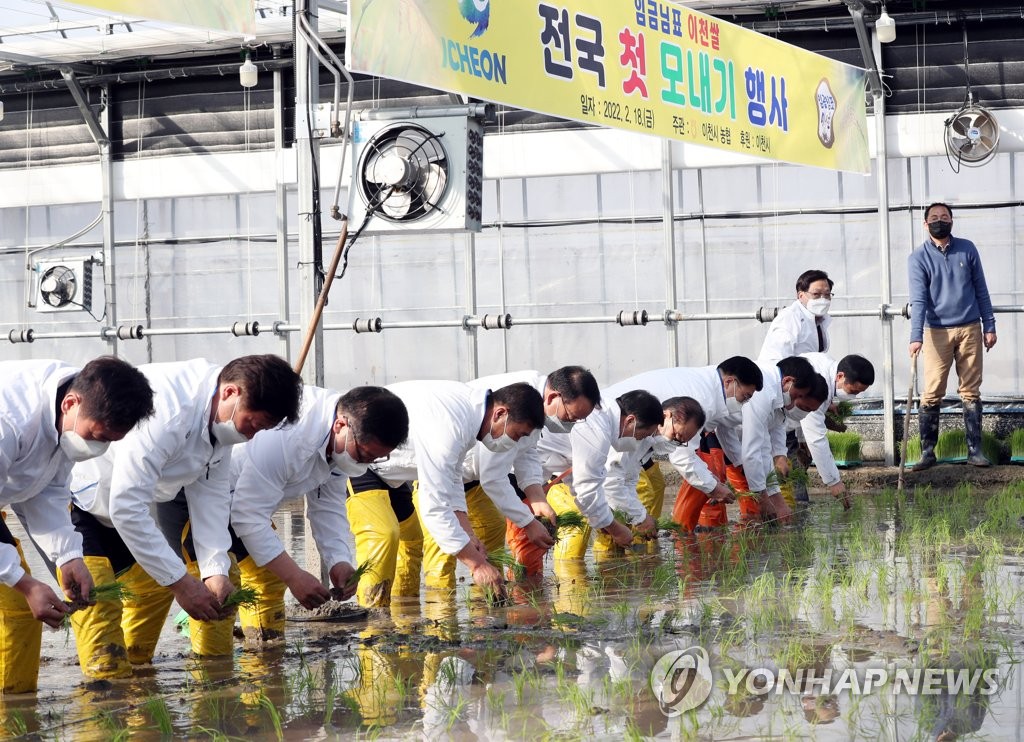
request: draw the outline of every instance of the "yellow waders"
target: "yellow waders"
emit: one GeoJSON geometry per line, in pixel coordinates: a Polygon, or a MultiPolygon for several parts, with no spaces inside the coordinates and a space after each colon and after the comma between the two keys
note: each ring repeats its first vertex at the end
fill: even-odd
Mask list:
{"type": "MultiPolygon", "coordinates": [[[[12,587],[0,584],[0,693],[23,693],[35,691],[37,687],[43,623],[34,618],[24,596],[12,587]]],[[[22,568],[29,572],[20,543],[15,539],[22,568]]]]}
{"type": "MultiPolygon", "coordinates": [[[[553,550],[555,559],[581,559],[585,556],[592,529],[588,525],[578,530],[572,530],[559,538],[553,550]]],[[[549,489],[546,495],[548,502],[556,514],[573,511],[580,512],[571,493],[569,486],[563,482],[558,482],[549,489]]]]}
{"type": "Polygon", "coordinates": [[[423,533],[417,514],[414,512],[399,524],[400,537],[398,547],[395,571],[395,578],[392,588],[392,596],[406,598],[419,596],[420,590],[424,547],[423,538],[423,533]]]}
{"type": "MultiPolygon", "coordinates": [[[[481,486],[478,485],[466,491],[467,513],[470,525],[488,553],[503,550],[505,543],[505,519],[494,503],[486,494],[481,486]]],[[[432,588],[445,589],[455,589],[456,556],[443,553],[421,520],[420,525],[422,533],[423,547],[423,566],[425,585],[432,588]]]]}
{"type": "Polygon", "coordinates": [[[358,603],[365,607],[385,607],[389,605],[393,591],[400,540],[401,529],[391,504],[388,489],[377,489],[354,493],[349,483],[349,496],[346,504],[349,522],[355,538],[356,556],[359,565],[369,560],[374,568],[361,576],[357,590],[358,603]]]}
{"type": "Polygon", "coordinates": [[[265,567],[258,567],[251,556],[246,556],[238,565],[242,587],[255,589],[259,596],[258,604],[254,607],[239,606],[239,618],[243,633],[247,641],[259,643],[283,637],[285,629],[286,613],[284,600],[286,585],[271,571],[265,567]]]}
{"type": "MultiPolygon", "coordinates": [[[[664,506],[665,484],[664,477],[660,467],[656,461],[651,461],[645,468],[641,469],[637,485],[637,492],[638,498],[651,516],[656,520],[660,516],[664,506]]],[[[624,550],[616,546],[610,536],[598,531],[595,535],[593,551],[596,558],[623,554],[624,550]]],[[[654,553],[658,550],[656,540],[637,535],[633,541],[633,545],[644,545],[648,553],[654,553]]]]}
{"type": "MultiPolygon", "coordinates": [[[[211,621],[199,621],[189,617],[189,633],[193,653],[200,657],[230,657],[233,653],[233,630],[237,611],[232,611],[230,616],[223,619],[211,621]]],[[[240,585],[240,571],[234,555],[229,553],[231,563],[228,577],[236,588],[240,585]]],[[[201,579],[198,564],[193,561],[189,560],[186,566],[190,574],[197,579],[201,579]]]]}

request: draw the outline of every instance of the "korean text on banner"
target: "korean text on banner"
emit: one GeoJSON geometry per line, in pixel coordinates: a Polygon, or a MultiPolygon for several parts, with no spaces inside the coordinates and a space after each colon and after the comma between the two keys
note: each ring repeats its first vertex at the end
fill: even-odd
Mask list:
{"type": "Polygon", "coordinates": [[[864,71],[663,0],[504,0],[350,0],[349,66],[356,71],[428,86],[588,123],[600,124],[787,162],[862,173],[869,172],[864,71]]]}
{"type": "Polygon", "coordinates": [[[161,0],[157,3],[152,0],[74,0],[75,4],[92,6],[116,13],[204,28],[216,29],[243,34],[255,34],[254,0],[161,0]]]}

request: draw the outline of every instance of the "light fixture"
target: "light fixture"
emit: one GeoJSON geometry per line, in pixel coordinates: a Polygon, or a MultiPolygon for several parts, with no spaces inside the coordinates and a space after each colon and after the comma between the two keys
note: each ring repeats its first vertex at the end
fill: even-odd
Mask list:
{"type": "Polygon", "coordinates": [[[4,117],[4,105],[2,100],[0,100],[0,121],[2,121],[4,117]]]}
{"type": "Polygon", "coordinates": [[[240,85],[244,87],[249,88],[256,86],[258,78],[258,68],[251,61],[249,53],[246,52],[245,62],[239,68],[240,85]]]}
{"type": "Polygon", "coordinates": [[[896,24],[893,18],[888,15],[884,2],[882,8],[882,12],[875,24],[878,40],[882,43],[889,43],[895,40],[896,36],[896,24]]]}

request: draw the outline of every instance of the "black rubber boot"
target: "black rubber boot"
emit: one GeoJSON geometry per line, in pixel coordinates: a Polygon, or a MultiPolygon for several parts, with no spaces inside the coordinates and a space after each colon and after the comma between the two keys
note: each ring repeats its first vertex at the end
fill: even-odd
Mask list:
{"type": "Polygon", "coordinates": [[[934,451],[938,436],[939,426],[939,413],[940,409],[938,405],[932,406],[922,406],[919,410],[919,428],[921,444],[921,459],[912,466],[912,471],[922,471],[932,467],[937,463],[934,451]]]}
{"type": "Polygon", "coordinates": [[[982,424],[982,403],[979,399],[974,402],[963,402],[963,413],[968,451],[967,463],[974,466],[983,467],[990,466],[990,463],[981,450],[982,424]]]}

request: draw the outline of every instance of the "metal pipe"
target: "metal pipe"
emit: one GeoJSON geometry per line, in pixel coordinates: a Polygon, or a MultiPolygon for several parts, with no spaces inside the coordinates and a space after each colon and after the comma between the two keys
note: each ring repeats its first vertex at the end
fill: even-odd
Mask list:
{"type": "MultiPolygon", "coordinates": [[[[666,275],[665,279],[666,307],[675,307],[678,303],[675,253],[674,248],[675,243],[674,198],[672,142],[666,139],[661,142],[662,158],[662,190],[664,254],[666,275]]],[[[678,332],[674,322],[669,319],[666,312],[663,319],[668,335],[667,361],[669,366],[678,366],[680,362],[678,332]]]]}
{"type": "MultiPolygon", "coordinates": [[[[100,159],[101,197],[101,212],[103,216],[102,234],[103,238],[104,313],[103,317],[109,326],[116,326],[118,321],[116,287],[115,240],[115,212],[112,143],[107,135],[102,140],[98,140],[100,159]]],[[[108,86],[102,86],[101,91],[101,102],[100,119],[97,124],[105,135],[111,131],[112,117],[112,103],[110,99],[111,92],[108,86]]],[[[116,356],[118,351],[118,338],[115,333],[106,337],[110,353],[116,356]]]]}
{"type": "MultiPolygon", "coordinates": [[[[273,74],[274,110],[274,151],[278,165],[275,169],[276,261],[278,276],[278,312],[281,317],[290,317],[290,292],[288,246],[288,223],[287,188],[282,176],[280,163],[283,156],[284,142],[284,85],[283,72],[278,69],[273,74]]],[[[287,333],[278,333],[282,345],[284,358],[291,363],[291,339],[287,333]]],[[[274,46],[273,51],[275,58],[280,54],[279,48],[274,46]]]]}
{"type": "MultiPolygon", "coordinates": [[[[140,81],[151,82],[161,80],[208,76],[238,75],[238,63],[229,64],[219,64],[145,70],[138,70],[92,75],[80,73],[77,79],[78,84],[83,87],[136,83],[140,81]]],[[[0,85],[0,94],[17,94],[58,90],[67,88],[67,83],[62,77],[41,81],[0,85]]],[[[266,72],[290,68],[293,62],[289,59],[281,59],[262,62],[253,61],[259,70],[266,72]]]]}
{"type": "MultiPolygon", "coordinates": [[[[888,204],[887,143],[884,95],[880,89],[873,92],[873,112],[876,128],[876,156],[875,161],[879,211],[879,252],[882,308],[887,310],[892,301],[892,287],[889,216],[888,204]]],[[[881,314],[882,325],[881,330],[883,369],[883,447],[886,467],[895,464],[895,402],[894,351],[892,317],[887,311],[881,314]]],[[[872,32],[872,43],[876,69],[881,70],[882,49],[876,32],[872,32]]]]}
{"type": "MultiPolygon", "coordinates": [[[[339,174],[336,186],[334,200],[331,210],[331,217],[338,221],[341,217],[339,206],[339,202],[343,177],[345,172],[345,163],[347,151],[347,141],[349,137],[354,96],[355,83],[354,78],[323,38],[309,26],[308,22],[303,16],[299,16],[299,21],[308,32],[311,37],[323,50],[333,62],[337,70],[347,81],[346,113],[343,127],[340,132],[333,131],[338,121],[332,121],[332,136],[341,137],[342,141],[342,151],[339,167],[339,174]]],[[[339,88],[336,84],[335,95],[335,109],[339,109],[340,103],[339,88]]],[[[331,67],[325,62],[325,66],[331,67]]],[[[324,59],[317,54],[318,58],[324,59]]]]}
{"type": "Polygon", "coordinates": [[[481,118],[489,121],[495,119],[495,105],[491,103],[473,103],[464,105],[440,106],[421,106],[367,109],[357,112],[356,116],[357,120],[396,120],[414,118],[444,116],[452,116],[481,118]]]}
{"type": "MultiPolygon", "coordinates": [[[[475,233],[471,232],[466,236],[466,258],[464,262],[464,273],[466,288],[466,311],[469,316],[475,315],[478,310],[477,301],[476,254],[475,233]]],[[[478,335],[476,330],[467,326],[466,331],[469,337],[469,355],[466,371],[470,380],[479,378],[479,348],[478,335]]]]}

